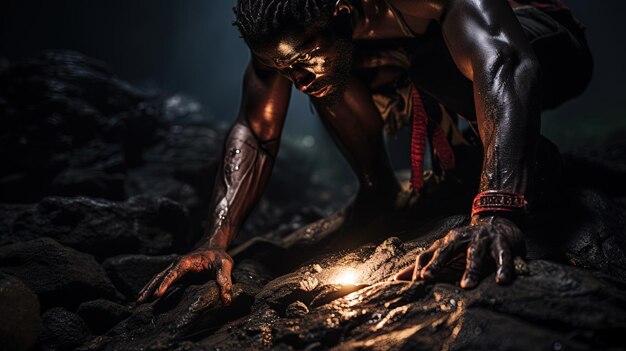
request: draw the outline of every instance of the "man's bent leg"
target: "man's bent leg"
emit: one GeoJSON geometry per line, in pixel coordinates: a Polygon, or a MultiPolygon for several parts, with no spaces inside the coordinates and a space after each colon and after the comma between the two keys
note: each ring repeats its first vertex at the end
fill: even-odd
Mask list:
{"type": "Polygon", "coordinates": [[[397,194],[401,191],[389,161],[383,137],[383,130],[384,122],[372,100],[371,94],[364,84],[354,77],[350,77],[347,84],[341,100],[333,105],[327,105],[320,101],[313,99],[314,104],[325,126],[348,161],[359,181],[360,189],[356,201],[376,202],[378,209],[393,208],[397,194]]]}

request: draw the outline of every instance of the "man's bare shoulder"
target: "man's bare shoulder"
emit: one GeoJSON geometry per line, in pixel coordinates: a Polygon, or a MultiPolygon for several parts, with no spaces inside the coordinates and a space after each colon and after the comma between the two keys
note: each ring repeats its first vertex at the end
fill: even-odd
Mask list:
{"type": "Polygon", "coordinates": [[[356,21],[354,28],[354,40],[366,40],[395,39],[405,37],[412,37],[423,33],[433,19],[428,17],[432,10],[432,5],[425,6],[426,0],[418,0],[408,1],[404,4],[398,1],[386,0],[362,0],[354,4],[359,14],[355,17],[356,21]],[[411,10],[407,12],[404,8],[411,10]],[[403,7],[402,11],[398,6],[403,7]]]}
{"type": "Polygon", "coordinates": [[[366,1],[372,1],[386,3],[394,8],[406,17],[438,20],[443,13],[445,6],[450,0],[363,0],[366,1]]]}

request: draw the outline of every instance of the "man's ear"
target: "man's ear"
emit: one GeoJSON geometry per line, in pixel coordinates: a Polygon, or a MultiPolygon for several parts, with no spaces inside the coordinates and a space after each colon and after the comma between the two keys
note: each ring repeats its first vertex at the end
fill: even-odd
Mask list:
{"type": "Polygon", "coordinates": [[[352,11],[352,6],[349,0],[337,0],[333,11],[333,16],[346,15],[351,13],[352,11]]]}

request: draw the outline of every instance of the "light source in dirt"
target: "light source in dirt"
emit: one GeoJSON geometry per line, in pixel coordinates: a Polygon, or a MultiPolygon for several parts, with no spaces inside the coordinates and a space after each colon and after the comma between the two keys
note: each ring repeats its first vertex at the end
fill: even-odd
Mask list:
{"type": "Polygon", "coordinates": [[[360,277],[359,273],[356,269],[347,267],[343,268],[337,273],[332,281],[334,284],[343,285],[357,285],[360,277]]]}

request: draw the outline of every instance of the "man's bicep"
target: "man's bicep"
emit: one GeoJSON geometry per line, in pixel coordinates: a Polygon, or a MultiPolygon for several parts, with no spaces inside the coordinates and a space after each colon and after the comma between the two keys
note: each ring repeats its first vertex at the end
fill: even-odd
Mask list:
{"type": "Polygon", "coordinates": [[[276,71],[265,69],[257,63],[251,60],[247,67],[243,81],[243,90],[239,114],[238,118],[246,123],[257,137],[262,141],[272,140],[280,137],[284,123],[286,115],[291,92],[291,84],[289,80],[282,76],[276,71]]]}
{"type": "Polygon", "coordinates": [[[530,45],[509,3],[503,0],[447,0],[441,20],[442,31],[449,50],[457,66],[467,78],[474,80],[474,73],[495,67],[504,60],[518,59],[524,55],[532,53],[530,45]]]}

